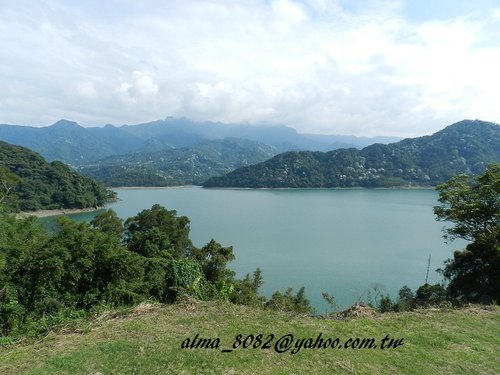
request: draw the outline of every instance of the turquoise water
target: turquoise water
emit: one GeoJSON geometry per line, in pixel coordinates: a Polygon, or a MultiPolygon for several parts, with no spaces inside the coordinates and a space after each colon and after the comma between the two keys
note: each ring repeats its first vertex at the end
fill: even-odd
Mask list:
{"type": "MultiPolygon", "coordinates": [[[[414,289],[425,282],[428,258],[431,254],[429,282],[441,282],[441,276],[433,270],[442,267],[443,261],[452,256],[454,250],[463,248],[464,242],[444,243],[441,230],[444,223],[435,221],[432,208],[437,202],[438,195],[434,190],[362,189],[299,189],[267,190],[237,189],[204,189],[197,187],[183,187],[162,189],[117,189],[121,201],[108,205],[125,219],[157,203],[191,219],[191,238],[196,246],[202,246],[213,238],[225,246],[233,245],[236,258],[229,266],[241,277],[260,266],[264,277],[263,294],[269,296],[276,290],[305,287],[306,294],[319,314],[328,311],[328,306],[322,299],[322,292],[331,293],[342,307],[347,307],[360,299],[366,301],[376,294],[374,287],[394,297],[404,284],[414,289]]],[[[72,215],[78,220],[90,220],[91,214],[72,215]]]]}

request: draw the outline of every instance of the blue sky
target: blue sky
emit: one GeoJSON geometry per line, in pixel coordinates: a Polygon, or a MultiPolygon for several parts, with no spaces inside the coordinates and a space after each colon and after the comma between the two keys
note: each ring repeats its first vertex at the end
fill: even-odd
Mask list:
{"type": "Polygon", "coordinates": [[[500,84],[500,1],[484,0],[470,1],[336,0],[243,0],[97,1],[20,0],[1,3],[0,8],[0,123],[46,125],[65,117],[86,126],[131,124],[175,116],[201,120],[256,124],[285,124],[302,132],[334,134],[418,136],[431,133],[463,118],[500,122],[498,95],[500,84]]]}

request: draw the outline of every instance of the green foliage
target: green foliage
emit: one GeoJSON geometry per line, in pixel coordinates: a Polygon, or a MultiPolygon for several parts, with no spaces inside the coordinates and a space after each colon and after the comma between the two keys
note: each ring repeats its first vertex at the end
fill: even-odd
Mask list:
{"type": "Polygon", "coordinates": [[[448,288],[452,296],[466,301],[477,302],[489,302],[500,299],[500,228],[500,162],[488,166],[486,171],[472,181],[465,175],[460,175],[437,187],[440,194],[439,200],[441,205],[434,207],[434,211],[438,219],[450,221],[456,225],[446,230],[446,237],[452,239],[457,237],[472,241],[463,251],[455,251],[453,259],[446,262],[443,274],[450,282],[448,288]]]}
{"type": "Polygon", "coordinates": [[[475,242],[466,246],[466,249],[462,251],[455,251],[453,259],[447,260],[442,274],[449,280],[448,288],[451,295],[460,300],[484,303],[490,303],[493,301],[500,301],[500,251],[498,243],[484,242],[475,242]]]}
{"type": "Polygon", "coordinates": [[[111,187],[135,186],[148,187],[155,187],[174,186],[181,185],[181,183],[171,178],[167,173],[150,167],[145,165],[125,165],[112,162],[109,166],[100,164],[80,167],[78,171],[83,174],[98,181],[106,186],[111,187]]]}
{"type": "Polygon", "coordinates": [[[381,313],[390,312],[394,311],[395,309],[394,303],[392,301],[389,295],[383,295],[380,300],[379,303],[379,309],[381,313]]]}
{"type": "Polygon", "coordinates": [[[226,264],[235,259],[232,246],[224,247],[213,239],[210,242],[200,249],[193,248],[192,254],[202,267],[206,280],[210,282],[214,282],[230,280],[234,277],[234,273],[226,268],[226,264]]]}
{"type": "Polygon", "coordinates": [[[44,156],[49,161],[59,160],[72,165],[79,165],[83,163],[89,163],[113,154],[120,154],[135,151],[142,142],[137,138],[116,127],[110,126],[92,128],[80,127],[77,123],[65,120],[61,120],[56,123],[47,127],[16,126],[10,125],[0,125],[0,139],[32,149],[44,156]]]}
{"type": "Polygon", "coordinates": [[[94,229],[87,223],[77,223],[65,218],[60,218],[56,233],[49,234],[33,219],[16,219],[12,216],[0,215],[0,294],[0,326],[4,333],[16,330],[32,321],[37,321],[42,316],[54,316],[62,312],[82,309],[87,310],[104,302],[117,305],[135,303],[146,297],[142,293],[144,279],[144,269],[142,257],[122,246],[116,236],[94,229]]]}
{"type": "Polygon", "coordinates": [[[19,203],[18,201],[18,197],[15,193],[15,189],[21,180],[18,176],[13,173],[8,169],[0,165],[0,205],[3,205],[4,209],[8,211],[17,211],[19,203]]]}
{"type": "Polygon", "coordinates": [[[98,230],[111,236],[115,236],[117,238],[121,240],[123,238],[124,232],[123,220],[117,216],[116,212],[110,209],[109,209],[94,217],[90,222],[91,226],[98,230]]]}
{"type": "Polygon", "coordinates": [[[167,268],[167,276],[166,281],[168,285],[173,293],[169,293],[175,297],[180,293],[200,298],[202,297],[202,286],[204,281],[204,277],[200,263],[193,259],[180,259],[178,260],[174,259],[169,262],[167,268]]]}
{"type": "Polygon", "coordinates": [[[96,207],[101,206],[106,202],[107,193],[104,187],[87,177],[80,175],[61,162],[55,161],[49,164],[39,155],[28,149],[18,146],[10,145],[0,140],[0,199],[6,200],[6,196],[13,197],[8,206],[11,210],[18,208],[24,211],[30,211],[42,209],[77,208],[96,207]]]}
{"type": "Polygon", "coordinates": [[[246,305],[253,306],[264,306],[265,298],[259,295],[258,292],[263,283],[262,271],[257,267],[251,278],[248,273],[243,280],[235,280],[234,285],[234,289],[230,296],[230,301],[236,304],[246,305]]]}
{"type": "Polygon", "coordinates": [[[447,300],[447,294],[445,288],[439,285],[432,285],[425,284],[419,288],[418,299],[416,299],[415,295],[411,289],[407,286],[400,288],[396,302],[391,299],[389,295],[381,295],[380,299],[378,302],[378,310],[382,313],[395,311],[396,312],[401,312],[410,310],[416,307],[435,305],[447,300]]]}
{"type": "Polygon", "coordinates": [[[144,293],[149,296],[159,301],[166,301],[168,297],[168,286],[166,282],[167,278],[167,272],[168,260],[164,258],[156,257],[158,258],[144,258],[144,293]]]}
{"type": "Polygon", "coordinates": [[[4,285],[2,289],[0,289],[0,336],[5,335],[12,331],[23,324],[24,319],[26,315],[26,309],[23,305],[18,302],[16,294],[9,285],[4,285]]]}
{"type": "Polygon", "coordinates": [[[393,308],[397,311],[405,311],[410,310],[414,302],[414,300],[415,296],[413,292],[409,287],[405,285],[399,290],[398,294],[398,298],[396,303],[393,308]]]}
{"type": "Polygon", "coordinates": [[[187,256],[192,251],[193,246],[189,238],[189,219],[184,216],[176,217],[177,214],[175,210],[170,211],[155,203],[151,208],[142,211],[135,216],[127,219],[125,224],[127,243],[130,250],[148,258],[158,257],[167,258],[182,258],[187,256]]]}
{"type": "Polygon", "coordinates": [[[206,140],[196,144],[180,148],[164,147],[160,150],[121,155],[109,157],[87,166],[79,167],[80,172],[101,182],[107,186],[173,186],[183,184],[201,184],[210,177],[222,175],[240,167],[263,161],[275,155],[278,151],[273,147],[251,140],[232,138],[226,138],[222,140],[206,140]]]}
{"type": "Polygon", "coordinates": [[[44,242],[39,241],[37,245],[26,248],[15,257],[10,254],[6,268],[9,282],[17,286],[18,290],[18,300],[30,310],[44,310],[38,304],[47,302],[45,298],[53,298],[68,307],[75,308],[88,308],[106,299],[118,302],[114,292],[115,288],[123,287],[122,283],[124,279],[130,284],[127,288],[134,290],[133,285],[142,280],[142,265],[139,257],[122,247],[115,238],[93,229],[86,223],[76,223],[63,217],[59,222],[59,227],[56,234],[44,242]]]}
{"type": "Polygon", "coordinates": [[[439,284],[432,285],[428,284],[425,284],[417,289],[415,297],[414,302],[416,306],[423,306],[425,307],[438,305],[444,302],[448,301],[448,296],[447,291],[445,287],[439,284]]]}
{"type": "Polygon", "coordinates": [[[210,178],[204,183],[204,187],[246,187],[257,188],[266,187],[270,188],[289,187],[295,188],[320,187],[383,187],[406,186],[432,186],[442,183],[454,175],[466,172],[477,174],[484,172],[486,164],[500,160],[500,125],[478,121],[462,121],[446,128],[430,136],[408,139],[387,145],[375,144],[361,150],[353,149],[341,149],[324,153],[308,151],[282,153],[262,163],[238,169],[224,176],[210,178]]]}
{"type": "MultiPolygon", "coordinates": [[[[49,233],[34,218],[18,219],[0,209],[0,331],[6,334],[28,332],[42,332],[35,326],[41,327],[66,320],[74,311],[88,312],[100,305],[119,306],[135,304],[146,299],[153,299],[163,302],[170,302],[185,294],[202,299],[230,299],[235,291],[234,283],[247,287],[247,281],[234,280],[234,273],[226,268],[227,263],[235,258],[231,247],[224,247],[213,240],[201,249],[195,249],[189,238],[189,219],[155,204],[151,209],[144,210],[125,222],[125,236],[122,222],[111,209],[96,216],[90,223],[77,223],[65,217],[60,218],[54,231],[49,233]]],[[[257,269],[253,280],[247,280],[254,293],[245,292],[247,301],[257,299],[257,290],[262,282],[261,272],[257,269]]]]}
{"type": "Polygon", "coordinates": [[[219,280],[212,283],[208,283],[209,288],[206,291],[206,296],[210,299],[215,299],[227,301],[230,300],[230,296],[234,293],[234,286],[232,282],[228,282],[224,280],[219,280]]]}
{"type": "MultiPolygon", "coordinates": [[[[213,239],[201,249],[194,248],[189,238],[189,220],[158,205],[151,207],[126,220],[124,237],[122,222],[111,209],[98,215],[89,223],[77,223],[65,217],[59,218],[56,229],[49,232],[33,218],[19,219],[0,210],[0,314],[0,332],[4,335],[40,334],[49,330],[54,325],[68,322],[90,313],[101,306],[128,306],[150,299],[162,302],[171,302],[184,294],[201,299],[224,300],[239,304],[263,306],[266,299],[257,293],[263,282],[262,271],[258,267],[251,278],[249,274],[243,280],[236,280],[233,272],[227,269],[227,265],[234,257],[232,246],[224,247],[213,239]]],[[[313,311],[302,287],[295,295],[291,288],[284,293],[276,292],[265,305],[269,308],[304,313],[313,311]]]]}
{"type": "Polygon", "coordinates": [[[310,302],[305,296],[305,288],[303,286],[294,296],[292,288],[288,288],[284,294],[278,291],[274,292],[270,300],[266,302],[265,307],[273,310],[294,312],[299,313],[306,313],[308,314],[313,312],[310,302]]]}
{"type": "Polygon", "coordinates": [[[447,229],[447,236],[452,239],[459,237],[470,241],[487,242],[500,237],[500,163],[488,165],[486,171],[472,182],[468,176],[463,174],[454,177],[447,182],[438,186],[440,206],[433,207],[438,220],[445,220],[455,223],[454,227],[447,229]]]}

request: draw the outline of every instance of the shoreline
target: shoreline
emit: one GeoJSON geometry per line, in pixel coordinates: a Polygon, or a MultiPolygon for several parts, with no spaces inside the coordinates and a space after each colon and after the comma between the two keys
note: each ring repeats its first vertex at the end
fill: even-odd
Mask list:
{"type": "Polygon", "coordinates": [[[218,190],[435,190],[435,186],[404,186],[382,187],[364,187],[360,186],[354,187],[206,187],[202,185],[177,185],[175,186],[137,186],[107,187],[107,189],[116,190],[153,190],[171,189],[194,188],[198,188],[218,190]]]}
{"type": "Polygon", "coordinates": [[[435,187],[431,186],[405,186],[383,187],[323,187],[208,187],[200,186],[204,189],[223,190],[285,190],[435,190],[435,187]]]}
{"type": "Polygon", "coordinates": [[[203,187],[200,185],[177,185],[173,186],[129,186],[111,187],[107,187],[107,189],[114,190],[136,190],[157,189],[176,189],[194,187],[203,187]]]}
{"type": "Polygon", "coordinates": [[[66,215],[82,213],[93,212],[101,210],[106,208],[103,205],[102,207],[94,208],[70,209],[65,209],[43,210],[31,211],[25,212],[27,211],[20,212],[15,214],[16,218],[22,219],[24,218],[33,217],[42,218],[46,217],[66,215]]]}

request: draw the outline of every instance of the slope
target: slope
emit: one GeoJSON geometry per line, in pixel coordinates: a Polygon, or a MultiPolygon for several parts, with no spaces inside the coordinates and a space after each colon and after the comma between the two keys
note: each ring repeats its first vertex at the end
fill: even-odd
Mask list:
{"type": "Polygon", "coordinates": [[[302,152],[290,152],[278,155],[268,161],[255,165],[238,169],[224,176],[211,178],[203,186],[208,187],[382,187],[405,186],[431,186],[444,182],[454,175],[461,173],[478,174],[485,170],[487,164],[500,161],[500,126],[496,124],[477,120],[464,120],[448,127],[430,136],[408,139],[386,145],[376,144],[358,150],[353,148],[336,150],[327,153],[306,151],[302,152]]]}
{"type": "Polygon", "coordinates": [[[206,140],[194,145],[181,148],[170,148],[152,152],[143,152],[132,154],[108,157],[94,164],[79,168],[80,172],[95,179],[109,186],[165,186],[183,184],[200,184],[208,178],[212,176],[222,175],[240,167],[257,163],[268,159],[278,153],[275,148],[258,142],[245,139],[228,138],[221,140],[206,140]]]}
{"type": "Polygon", "coordinates": [[[104,157],[120,153],[132,152],[140,147],[143,141],[113,126],[106,126],[102,128],[83,128],[73,121],[61,120],[50,126],[46,127],[37,127],[6,125],[0,125],[0,139],[9,143],[27,147],[39,153],[49,161],[59,160],[72,165],[78,165],[95,161],[104,157]]]}
{"type": "Polygon", "coordinates": [[[0,350],[0,372],[4,374],[106,374],[110,373],[165,374],[426,374],[494,374],[498,369],[497,353],[500,331],[500,311],[498,307],[471,307],[459,310],[435,309],[401,313],[390,313],[380,316],[335,320],[293,315],[221,302],[203,302],[192,301],[168,306],[140,305],[127,314],[112,312],[102,315],[92,323],[73,327],[62,327],[60,331],[34,343],[17,344],[0,350]],[[195,345],[210,337],[213,348],[181,348],[182,343],[196,338],[195,345]],[[358,347],[362,339],[375,339],[377,348],[344,348],[349,339],[354,347],[357,338],[358,347]],[[278,339],[286,335],[294,340],[289,349],[279,353],[278,339]],[[381,340],[387,336],[391,339],[402,340],[400,346],[381,349],[381,340]],[[341,344],[333,349],[325,344],[329,338],[331,342],[337,338],[341,344]],[[318,336],[327,348],[310,348],[320,343],[318,336]],[[213,345],[217,337],[220,342],[219,348],[213,345]],[[221,351],[237,347],[229,352],[221,351]]]}
{"type": "Polygon", "coordinates": [[[10,187],[10,195],[14,194],[18,201],[11,200],[11,204],[15,210],[18,202],[18,208],[23,211],[30,211],[42,209],[75,208],[81,208],[101,206],[105,203],[107,195],[105,188],[91,179],[79,174],[61,162],[57,161],[49,163],[40,155],[24,147],[16,146],[0,141],[0,178],[2,182],[0,188],[5,194],[10,187]]]}

